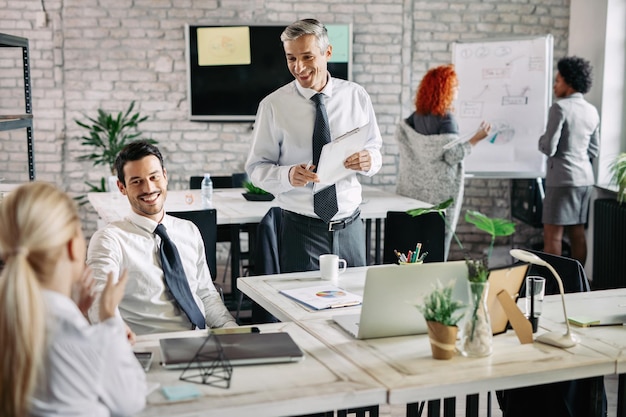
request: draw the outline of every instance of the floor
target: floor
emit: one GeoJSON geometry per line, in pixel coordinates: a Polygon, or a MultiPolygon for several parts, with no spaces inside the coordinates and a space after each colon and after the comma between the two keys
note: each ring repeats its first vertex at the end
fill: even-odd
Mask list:
{"type": "MultiPolygon", "coordinates": [[[[607,394],[608,406],[608,416],[615,416],[617,413],[617,395],[618,379],[616,375],[605,376],[605,389],[607,394]]],[[[406,406],[391,406],[384,404],[379,408],[379,417],[400,417],[406,415],[406,406]]],[[[229,274],[227,280],[221,281],[224,274],[224,263],[218,260],[217,271],[217,278],[216,282],[221,285],[227,298],[231,292],[229,274]]],[[[479,417],[488,417],[487,400],[487,393],[480,393],[479,398],[479,417]]],[[[501,417],[502,415],[495,397],[495,393],[491,394],[491,416],[496,417],[501,417]]],[[[460,417],[465,415],[465,398],[457,398],[456,411],[455,415],[460,417]]],[[[240,318],[241,324],[245,324],[250,316],[250,312],[245,310],[240,312],[240,318]]],[[[422,415],[427,417],[427,406],[425,408],[422,415]]],[[[234,307],[232,312],[235,317],[236,312],[234,307]]]]}

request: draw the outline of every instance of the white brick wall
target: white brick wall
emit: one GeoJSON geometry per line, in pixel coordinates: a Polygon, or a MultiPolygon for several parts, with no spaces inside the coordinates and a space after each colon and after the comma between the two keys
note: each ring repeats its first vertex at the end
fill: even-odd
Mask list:
{"type": "MultiPolygon", "coordinates": [[[[132,100],[136,100],[140,111],[150,119],[142,125],[145,135],[158,140],[165,155],[173,189],[185,188],[189,175],[209,171],[218,175],[242,170],[250,142],[250,123],[194,123],[187,121],[186,78],[184,23],[222,24],[241,23],[289,23],[302,17],[315,17],[326,23],[352,22],[354,26],[354,80],[364,86],[371,95],[384,141],[384,166],[380,173],[367,182],[394,190],[397,165],[397,149],[393,137],[397,121],[411,112],[414,90],[426,69],[451,61],[450,42],[461,39],[492,38],[552,33],[555,41],[555,60],[567,51],[569,0],[467,0],[445,1],[376,0],[315,1],[281,0],[176,1],[172,0],[43,0],[49,21],[46,28],[36,28],[36,14],[41,12],[42,0],[0,1],[0,32],[30,38],[32,88],[34,101],[36,178],[55,182],[71,192],[84,192],[83,180],[97,181],[107,171],[74,161],[81,150],[78,139],[82,132],[73,121],[84,113],[93,116],[98,107],[111,111],[124,110],[132,100]]],[[[509,217],[509,180],[467,180],[465,207],[479,210],[487,214],[509,217]]],[[[0,132],[0,176],[10,181],[27,180],[25,132],[0,132]]],[[[0,111],[23,109],[20,56],[0,50],[0,111]]],[[[482,235],[472,236],[472,229],[462,222],[458,230],[473,252],[480,251],[486,241],[482,235]]],[[[95,213],[86,206],[82,209],[88,237],[95,228],[95,213]]],[[[517,242],[524,242],[536,231],[523,226],[514,237],[517,242]]]]}

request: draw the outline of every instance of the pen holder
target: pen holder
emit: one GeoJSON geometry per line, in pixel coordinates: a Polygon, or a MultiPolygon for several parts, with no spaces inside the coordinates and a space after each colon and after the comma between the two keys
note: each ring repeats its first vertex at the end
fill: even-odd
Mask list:
{"type": "Polygon", "coordinates": [[[417,261],[415,262],[400,262],[397,264],[402,265],[418,265],[423,263],[423,261],[417,261]]]}

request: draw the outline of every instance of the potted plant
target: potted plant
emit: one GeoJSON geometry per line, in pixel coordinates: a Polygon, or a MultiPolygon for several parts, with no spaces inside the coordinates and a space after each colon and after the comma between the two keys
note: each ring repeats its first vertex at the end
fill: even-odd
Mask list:
{"type": "Polygon", "coordinates": [[[453,299],[452,293],[454,281],[445,287],[439,282],[432,292],[425,296],[422,304],[415,307],[423,314],[428,326],[428,330],[433,358],[438,359],[450,359],[456,352],[455,342],[458,330],[457,324],[463,316],[461,310],[464,306],[461,302],[453,299]]]}
{"type": "MultiPolygon", "coordinates": [[[[488,287],[488,278],[489,272],[488,261],[492,253],[496,238],[502,236],[509,236],[515,232],[515,224],[509,220],[498,218],[491,218],[477,211],[467,210],[465,220],[480,230],[489,234],[491,238],[487,253],[484,257],[476,259],[470,257],[453,230],[452,235],[459,246],[465,253],[465,259],[468,269],[469,293],[469,313],[463,326],[461,338],[461,350],[464,356],[486,356],[492,353],[492,330],[486,303],[488,287]]],[[[408,214],[415,216],[433,212],[437,212],[442,217],[447,228],[450,228],[444,214],[445,210],[452,204],[453,199],[449,199],[433,207],[408,210],[408,214]]]]}
{"type": "MultiPolygon", "coordinates": [[[[147,120],[148,116],[141,116],[139,112],[132,113],[136,102],[132,101],[126,111],[115,114],[109,113],[101,109],[97,109],[98,115],[94,118],[84,115],[87,121],[82,121],[75,119],[77,125],[87,130],[86,134],[80,137],[81,145],[92,148],[90,152],[80,155],[77,159],[81,161],[89,160],[93,162],[94,166],[104,165],[108,168],[110,176],[115,177],[114,162],[121,149],[128,143],[142,138],[143,133],[137,129],[139,124],[147,120]]],[[[89,192],[102,192],[107,190],[107,179],[103,176],[99,184],[93,184],[89,182],[84,182],[90,187],[89,192]]],[[[144,139],[153,144],[158,143],[151,139],[144,139]]]]}
{"type": "Polygon", "coordinates": [[[621,152],[610,165],[610,170],[612,174],[612,180],[618,187],[617,201],[618,201],[620,205],[626,200],[626,152],[621,152]]]}
{"type": "Polygon", "coordinates": [[[274,199],[274,195],[260,188],[255,186],[252,182],[248,181],[244,181],[243,185],[246,190],[246,193],[243,193],[244,198],[249,201],[271,201],[274,199]]]}

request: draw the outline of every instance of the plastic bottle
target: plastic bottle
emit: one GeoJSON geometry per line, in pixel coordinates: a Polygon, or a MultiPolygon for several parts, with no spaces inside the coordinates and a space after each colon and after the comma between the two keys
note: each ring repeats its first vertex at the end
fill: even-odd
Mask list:
{"type": "Polygon", "coordinates": [[[213,188],[213,184],[209,173],[205,173],[203,180],[201,184],[201,191],[202,205],[205,209],[209,208],[213,208],[212,201],[213,188]]]}

